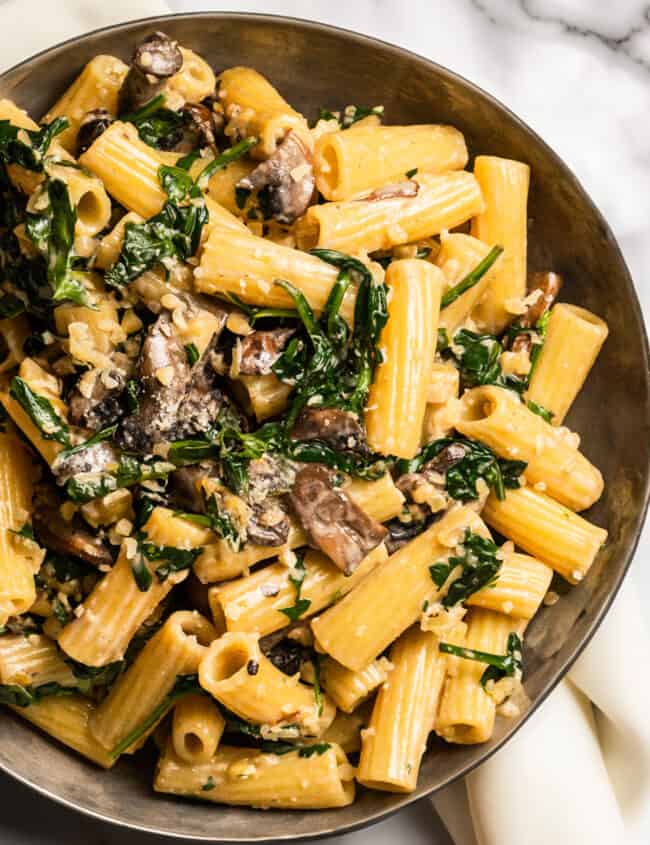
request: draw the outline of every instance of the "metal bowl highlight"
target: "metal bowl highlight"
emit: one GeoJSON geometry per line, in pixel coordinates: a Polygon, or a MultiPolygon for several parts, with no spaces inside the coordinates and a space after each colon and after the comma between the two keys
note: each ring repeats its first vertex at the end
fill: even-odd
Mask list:
{"type": "Polygon", "coordinates": [[[442,787],[483,761],[508,739],[561,678],[596,630],[622,581],[638,539],[648,500],[650,429],[648,347],[640,308],[627,268],[608,225],[565,164],[527,126],[485,92],[442,67],[398,47],[322,24],[269,16],[222,13],[199,13],[156,18],[107,28],[67,42],[27,60],[0,77],[0,97],[11,97],[38,119],[94,55],[107,52],[128,61],[135,42],[159,28],[206,57],[217,70],[237,64],[251,65],[268,77],[291,103],[312,119],[320,106],[384,104],[387,122],[399,124],[437,122],[453,124],[465,134],[471,153],[493,154],[527,161],[531,167],[529,269],[552,269],[566,276],[562,299],[583,305],[605,318],[611,333],[585,388],[571,412],[568,424],[581,433],[584,452],[602,469],[606,484],[604,496],[588,517],[608,528],[611,538],[588,577],[556,605],[541,610],[527,633],[526,689],[532,704],[527,712],[514,721],[499,720],[492,741],[479,746],[450,746],[435,741],[423,762],[417,790],[411,796],[359,790],[357,802],[345,809],[294,813],[203,805],[152,793],[153,760],[123,758],[111,772],[101,772],[6,711],[0,714],[0,767],[39,792],[90,815],[137,829],[192,839],[229,842],[267,842],[339,834],[367,825],[442,787]]]}

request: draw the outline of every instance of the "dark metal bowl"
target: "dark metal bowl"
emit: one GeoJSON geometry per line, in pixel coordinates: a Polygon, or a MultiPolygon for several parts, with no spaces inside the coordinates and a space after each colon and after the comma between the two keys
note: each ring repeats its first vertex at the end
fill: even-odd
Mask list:
{"type": "Polygon", "coordinates": [[[12,98],[38,118],[96,53],[111,53],[128,61],[134,43],[158,27],[205,56],[217,70],[236,64],[249,64],[270,78],[291,103],[312,118],[321,104],[332,108],[350,103],[385,105],[388,123],[452,123],[465,134],[471,152],[500,155],[529,162],[531,170],[529,267],[533,270],[555,269],[567,278],[562,298],[591,309],[609,322],[610,336],[584,390],[571,413],[568,423],[582,434],[584,451],[602,470],[606,483],[605,494],[588,517],[609,529],[610,539],[588,578],[554,606],[542,610],[528,631],[526,686],[532,705],[518,720],[498,722],[493,740],[480,746],[455,747],[436,742],[424,759],[417,790],[409,796],[361,790],[354,805],[340,810],[299,813],[223,808],[154,795],[151,786],[153,761],[122,759],[112,772],[104,773],[69,753],[11,715],[2,713],[0,720],[0,768],[45,795],[96,817],[138,829],[195,839],[235,842],[295,839],[345,832],[371,823],[440,788],[482,762],[505,742],[560,680],[599,625],[623,579],[638,538],[647,505],[650,431],[648,348],[641,312],[629,273],[608,225],[567,167],[543,141],[497,101],[457,75],[408,51],[356,34],[318,24],[269,16],[209,13],[152,19],[104,29],[54,47],[15,67],[0,78],[0,96],[12,98]]]}

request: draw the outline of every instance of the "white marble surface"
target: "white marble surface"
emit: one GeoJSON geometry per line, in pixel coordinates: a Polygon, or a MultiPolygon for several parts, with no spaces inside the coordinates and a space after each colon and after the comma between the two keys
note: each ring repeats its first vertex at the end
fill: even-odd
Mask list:
{"type": "MultiPolygon", "coordinates": [[[[569,164],[608,219],[619,241],[633,275],[646,317],[650,317],[650,283],[645,276],[650,263],[650,20],[649,4],[640,0],[410,0],[264,0],[258,2],[170,0],[174,11],[213,9],[262,12],[307,17],[363,32],[401,45],[433,59],[472,80],[504,102],[538,132],[569,164]]],[[[85,819],[57,806],[1,776],[0,845],[87,845],[152,845],[172,841],[123,831],[85,819]]],[[[426,845],[449,845],[449,839],[434,821],[426,801],[370,830],[331,840],[340,845],[426,845]]],[[[643,596],[650,592],[650,576],[647,564],[650,547],[650,531],[645,530],[632,571],[643,596]]],[[[650,823],[645,840],[650,841],[650,823]]]]}

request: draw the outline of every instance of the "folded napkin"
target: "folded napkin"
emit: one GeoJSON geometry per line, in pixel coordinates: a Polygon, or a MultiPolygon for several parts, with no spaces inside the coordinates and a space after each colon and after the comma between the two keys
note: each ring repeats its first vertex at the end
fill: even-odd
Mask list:
{"type": "MultiPolygon", "coordinates": [[[[650,646],[632,584],[627,582],[597,635],[564,681],[510,743],[465,779],[434,796],[433,803],[457,845],[643,845],[640,825],[650,806],[650,676],[648,662],[650,646]]],[[[31,0],[0,0],[0,72],[25,58],[62,40],[114,23],[170,12],[164,0],[112,0],[107,4],[85,0],[58,0],[54,3],[31,0]],[[25,20],[39,20],[39,28],[25,26],[25,20]]]]}
{"type": "Polygon", "coordinates": [[[640,845],[645,845],[650,803],[650,681],[648,655],[650,646],[632,581],[628,579],[595,637],[568,676],[510,742],[463,781],[434,796],[433,803],[457,845],[640,845]]]}

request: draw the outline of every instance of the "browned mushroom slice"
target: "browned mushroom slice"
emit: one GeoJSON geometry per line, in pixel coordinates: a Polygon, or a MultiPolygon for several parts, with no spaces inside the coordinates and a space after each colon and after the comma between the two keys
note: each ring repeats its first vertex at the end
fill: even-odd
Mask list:
{"type": "Polygon", "coordinates": [[[248,468],[249,484],[248,499],[252,505],[263,503],[270,496],[275,496],[289,492],[292,488],[294,483],[298,466],[294,462],[280,456],[266,454],[260,458],[251,461],[248,468]]]}
{"type": "Polygon", "coordinates": [[[347,575],[352,574],[367,554],[382,542],[387,534],[387,529],[369,516],[354,503],[343,490],[333,487],[333,473],[319,465],[304,467],[298,474],[290,497],[292,507],[311,543],[322,551],[347,575]]]}
{"type": "Polygon", "coordinates": [[[163,313],[150,328],[143,345],[138,365],[138,374],[141,390],[138,412],[124,419],[119,434],[119,440],[125,448],[143,452],[150,451],[153,445],[165,439],[173,430],[177,422],[179,408],[189,386],[191,374],[185,350],[177,335],[173,322],[167,313],[163,313]]]}
{"type": "Polygon", "coordinates": [[[315,180],[310,152],[298,134],[291,130],[268,159],[256,167],[250,174],[239,181],[237,187],[249,190],[266,188],[268,192],[268,209],[271,216],[283,223],[292,223],[306,211],[314,194],[315,180]]]}
{"type": "Polygon", "coordinates": [[[466,446],[462,443],[451,443],[444,448],[434,457],[423,466],[421,470],[424,475],[433,472],[444,474],[449,469],[465,457],[468,450],[466,446]]]}
{"type": "MultiPolygon", "coordinates": [[[[530,274],[528,280],[528,297],[538,291],[539,293],[523,315],[518,320],[519,325],[524,328],[533,328],[544,313],[551,308],[560,291],[563,281],[562,276],[553,272],[538,272],[530,274]]],[[[521,333],[516,335],[512,343],[511,352],[530,352],[532,341],[529,333],[521,333]]]]}
{"type": "Polygon", "coordinates": [[[255,331],[245,336],[238,341],[239,373],[243,375],[265,375],[270,373],[273,365],[281,355],[289,338],[295,333],[294,329],[279,328],[274,330],[262,331],[255,331]]]}
{"type": "Polygon", "coordinates": [[[213,118],[214,112],[204,104],[186,103],[181,110],[188,123],[188,127],[195,137],[200,147],[209,147],[216,151],[216,126],[213,118]]]}
{"type": "Polygon", "coordinates": [[[204,499],[199,487],[200,482],[210,474],[210,468],[198,464],[180,468],[174,471],[169,477],[171,491],[174,502],[180,509],[193,513],[202,513],[204,509],[204,499]]]}
{"type": "Polygon", "coordinates": [[[112,115],[106,109],[100,108],[88,112],[84,117],[79,127],[76,142],[76,151],[77,157],[83,154],[106,129],[110,126],[114,119],[112,115]]]}
{"type": "Polygon", "coordinates": [[[67,456],[64,454],[56,459],[52,466],[52,471],[59,485],[64,485],[70,478],[82,474],[103,472],[118,465],[119,455],[109,442],[100,442],[67,456]]]}
{"type": "Polygon", "coordinates": [[[178,411],[178,426],[175,432],[175,438],[189,437],[206,431],[215,421],[226,399],[218,384],[219,377],[215,365],[216,348],[219,336],[215,333],[203,354],[192,370],[189,384],[178,411]]]}
{"type": "Polygon", "coordinates": [[[121,87],[119,95],[119,113],[132,111],[140,108],[160,93],[166,80],[181,69],[183,62],[183,57],[177,42],[162,32],[156,32],[146,38],[135,50],[129,71],[121,87]]]}
{"type": "Polygon", "coordinates": [[[522,327],[532,327],[546,311],[550,309],[559,294],[563,281],[561,275],[550,272],[538,272],[530,274],[528,284],[529,296],[537,291],[541,292],[520,318],[519,322],[522,327]]]}
{"type": "Polygon", "coordinates": [[[279,546],[285,544],[288,538],[290,527],[288,516],[277,498],[269,497],[263,504],[252,505],[250,518],[246,525],[247,540],[252,543],[265,546],[279,546]]]}
{"type": "Polygon", "coordinates": [[[91,429],[95,431],[105,427],[117,421],[124,414],[121,398],[127,379],[126,372],[116,369],[108,371],[105,375],[98,372],[89,395],[85,395],[80,391],[79,386],[75,387],[69,398],[69,419],[74,425],[91,429]]]}
{"type": "Polygon", "coordinates": [[[112,566],[113,560],[110,551],[98,537],[86,529],[77,517],[68,522],[61,516],[56,495],[46,485],[40,485],[36,491],[33,506],[32,523],[37,541],[52,551],[80,558],[95,566],[112,566]]]}
{"type": "Polygon", "coordinates": [[[414,197],[418,194],[419,188],[419,184],[413,180],[406,180],[398,183],[389,184],[375,190],[364,198],[365,201],[377,201],[394,198],[403,198],[414,197]]]}
{"type": "Polygon", "coordinates": [[[313,408],[305,407],[300,413],[291,432],[291,438],[299,441],[320,440],[339,450],[358,450],[365,447],[364,431],[357,417],[354,413],[335,408],[313,408]]]}

